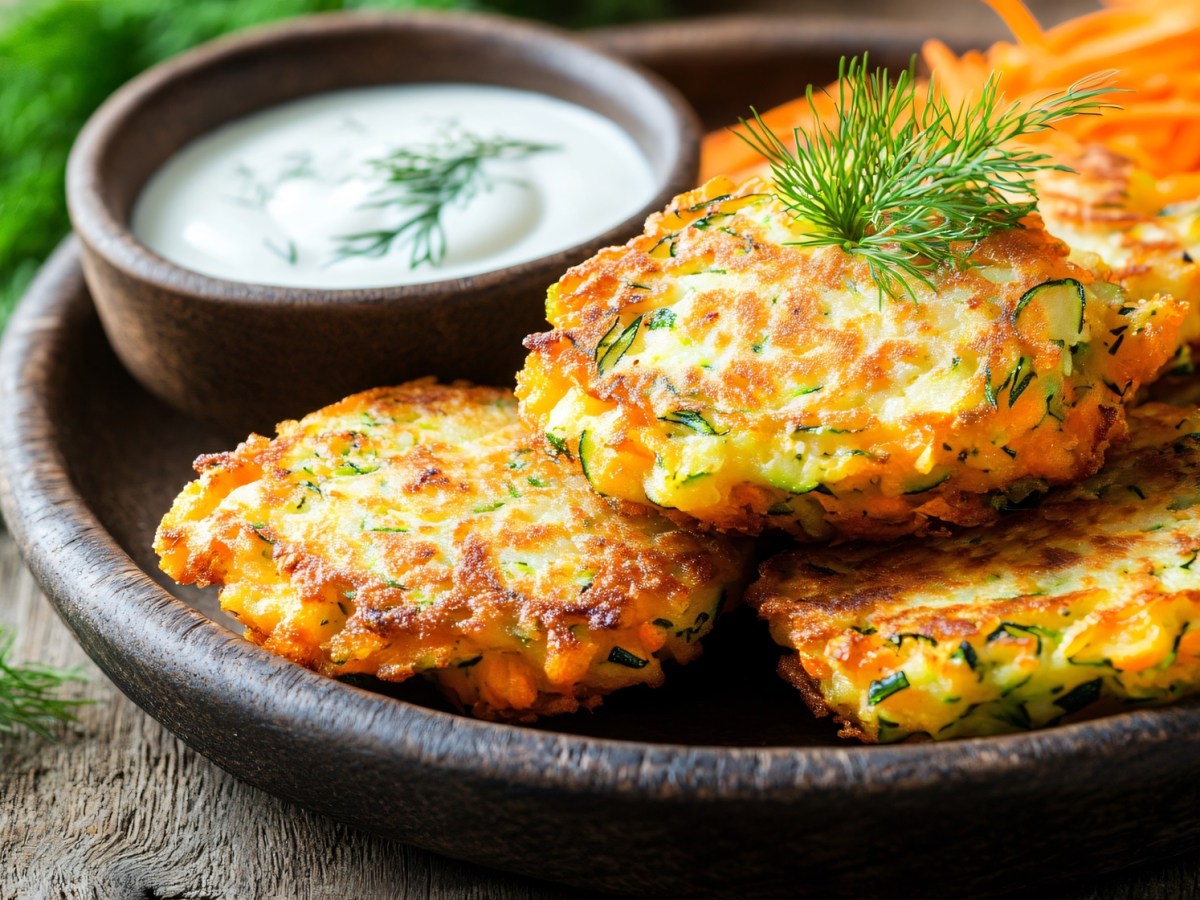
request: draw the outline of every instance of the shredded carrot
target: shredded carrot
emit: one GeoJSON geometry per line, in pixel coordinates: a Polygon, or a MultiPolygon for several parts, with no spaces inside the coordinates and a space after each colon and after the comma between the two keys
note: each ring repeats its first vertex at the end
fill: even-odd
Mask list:
{"type": "Polygon", "coordinates": [[[1021,0],[984,0],[1002,19],[1019,42],[1032,46],[1044,46],[1044,37],[1042,29],[1036,19],[1029,11],[1021,0]]]}
{"type": "Polygon", "coordinates": [[[922,52],[924,58],[932,65],[936,65],[941,77],[938,81],[941,88],[948,96],[958,98],[968,95],[981,83],[977,72],[969,70],[966,65],[961,66],[955,65],[958,61],[950,48],[938,40],[925,41],[922,52]]]}
{"type": "Polygon", "coordinates": [[[1191,171],[1165,177],[1158,180],[1158,189],[1165,202],[1169,203],[1186,201],[1200,197],[1200,171],[1191,171]]]}
{"type": "MultiPolygon", "coordinates": [[[[1189,121],[1179,122],[1166,158],[1162,161],[1166,171],[1183,172],[1198,168],[1197,164],[1200,159],[1200,118],[1195,118],[1189,121]]],[[[1195,173],[1199,178],[1200,173],[1195,173]]]]}
{"type": "MultiPolygon", "coordinates": [[[[1127,155],[1158,180],[1161,194],[1176,200],[1200,197],[1200,2],[1196,0],[1103,0],[1103,8],[1044,30],[1021,0],[982,0],[1001,17],[1016,41],[1000,41],[985,50],[957,54],[939,40],[926,41],[921,58],[939,90],[953,102],[963,102],[979,92],[992,72],[998,73],[1007,100],[1035,103],[1087,76],[1112,71],[1112,84],[1128,92],[1113,98],[1124,108],[1097,117],[1083,116],[1063,121],[1050,140],[1099,143],[1127,155]]],[[[763,172],[763,159],[736,136],[736,129],[713,133],[704,140],[701,169],[705,179],[722,173],[738,181],[763,172]]],[[[803,130],[812,124],[812,112],[803,97],[764,113],[764,123],[787,142],[796,128],[803,130]]],[[[828,98],[818,93],[819,106],[828,98]]]]}

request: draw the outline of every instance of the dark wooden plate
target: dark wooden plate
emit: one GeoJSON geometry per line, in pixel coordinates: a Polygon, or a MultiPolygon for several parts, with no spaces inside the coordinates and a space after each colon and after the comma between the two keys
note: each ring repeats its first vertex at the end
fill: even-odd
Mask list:
{"type": "MultiPolygon", "coordinates": [[[[931,745],[863,747],[840,743],[772,673],[777,652],[752,616],[733,616],[712,639],[702,662],[675,673],[668,688],[613,697],[600,711],[524,729],[458,717],[417,684],[382,692],[320,678],[245,643],[216,611],[213,594],[178,588],[159,575],[149,545],[157,521],[191,473],[190,460],[200,452],[228,448],[241,436],[216,433],[173,412],[135,386],[106,344],[80,273],[76,245],[69,240],[47,265],[11,323],[0,354],[0,493],[4,513],[33,571],[84,648],[125,693],[194,748],[234,774],[270,792],[365,829],[464,859],[578,886],[640,893],[744,896],[937,893],[970,896],[1111,869],[1183,850],[1200,834],[1200,705],[1187,703],[1017,736],[931,745]]],[[[793,24],[796,83],[824,79],[842,46],[911,50],[916,36],[880,32],[821,39],[793,24]]],[[[740,31],[734,26],[726,76],[754,84],[752,34],[765,46],[780,41],[781,30],[740,31]]],[[[690,33],[711,67],[723,64],[713,45],[722,32],[706,25],[690,33]]],[[[677,58],[643,55],[688,88],[677,58]]],[[[659,35],[657,47],[683,47],[678,29],[659,35]]],[[[620,40],[648,47],[644,32],[620,40]]],[[[690,82],[694,97],[702,97],[705,82],[690,82]]]]}

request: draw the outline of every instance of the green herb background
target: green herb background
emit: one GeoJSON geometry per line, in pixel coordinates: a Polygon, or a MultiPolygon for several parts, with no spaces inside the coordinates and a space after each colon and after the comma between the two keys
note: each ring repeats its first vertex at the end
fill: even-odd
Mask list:
{"type": "Polygon", "coordinates": [[[201,42],[241,28],[307,13],[357,8],[413,9],[418,8],[483,10],[546,20],[572,28],[668,16],[677,0],[473,0],[183,0],[20,0],[11,6],[0,0],[0,331],[42,260],[69,229],[63,187],[65,163],[73,138],[89,115],[113,90],[145,68],[201,42]]]}

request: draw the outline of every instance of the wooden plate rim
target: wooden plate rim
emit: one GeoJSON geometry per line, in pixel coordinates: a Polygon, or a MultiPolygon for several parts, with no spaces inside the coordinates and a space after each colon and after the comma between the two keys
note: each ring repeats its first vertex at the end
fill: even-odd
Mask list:
{"type": "MultiPolygon", "coordinates": [[[[1017,775],[1068,763],[1102,745],[1113,766],[1165,741],[1200,736],[1200,709],[1188,704],[1122,713],[1111,717],[1024,734],[952,742],[868,747],[716,747],[652,744],[543,732],[470,719],[416,706],[332,681],[286,662],[234,636],[163,590],[116,544],[71,482],[53,415],[45,405],[61,376],[53,361],[71,319],[87,312],[76,241],[71,237],[50,259],[13,317],[0,350],[0,505],[23,555],[56,608],[89,653],[126,693],[130,693],[119,662],[130,655],[147,660],[168,685],[206,679],[225,691],[226,701],[248,719],[268,722],[272,728],[324,732],[329,740],[354,742],[361,750],[514,784],[569,792],[634,794],[654,798],[795,800],[812,793],[947,789],[955,784],[1017,775]]],[[[178,730],[178,717],[151,710],[169,729],[178,730]]]]}

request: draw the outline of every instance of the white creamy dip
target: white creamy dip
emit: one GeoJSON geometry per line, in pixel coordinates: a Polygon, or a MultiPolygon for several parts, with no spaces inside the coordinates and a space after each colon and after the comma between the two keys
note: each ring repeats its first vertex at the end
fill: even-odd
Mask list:
{"type": "Polygon", "coordinates": [[[470,275],[526,261],[569,247],[618,224],[650,200],[654,191],[649,164],[631,138],[612,121],[588,109],[539,93],[475,84],[420,84],[363,88],[313,96],[251,115],[193,141],[164,164],[140,193],[132,218],[133,233],[148,247],[177,264],[211,276],[238,281],[305,287],[346,288],[422,283],[470,275]]]}

